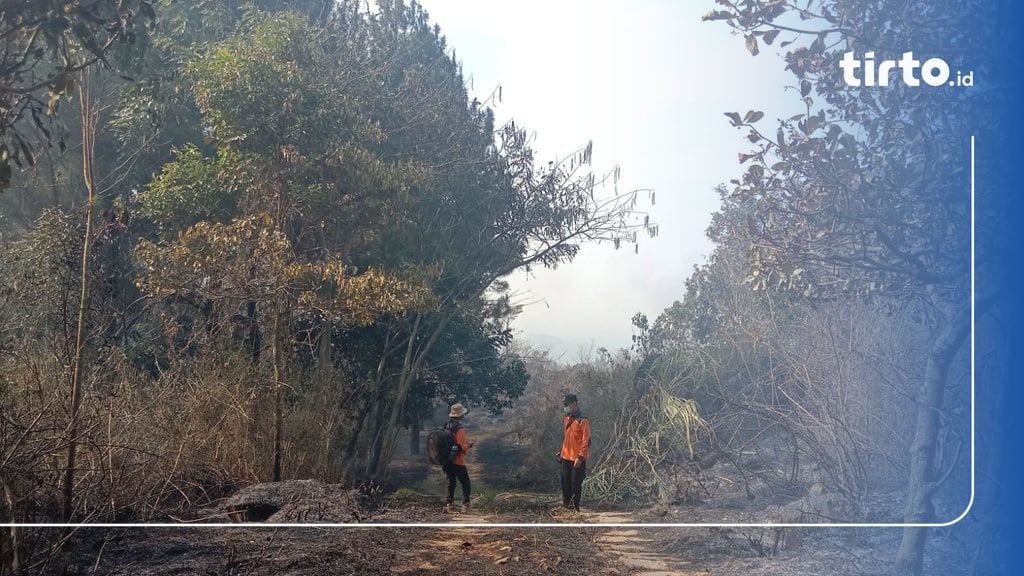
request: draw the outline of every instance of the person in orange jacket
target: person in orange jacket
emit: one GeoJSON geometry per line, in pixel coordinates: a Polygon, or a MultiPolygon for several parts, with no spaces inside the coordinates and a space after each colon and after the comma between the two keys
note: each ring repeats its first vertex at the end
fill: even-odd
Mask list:
{"type": "Polygon", "coordinates": [[[462,418],[469,412],[462,403],[458,403],[451,406],[449,416],[450,420],[443,427],[451,430],[458,446],[458,451],[452,460],[441,467],[447,478],[446,511],[453,511],[456,480],[461,484],[462,492],[462,512],[468,512],[470,508],[471,483],[465,463],[465,453],[475,445],[468,440],[465,429],[462,424],[462,418]]]}
{"type": "Polygon", "coordinates": [[[562,446],[559,456],[561,472],[561,483],[563,499],[563,507],[579,511],[581,499],[582,483],[586,475],[586,462],[589,457],[589,450],[591,438],[590,424],[587,418],[579,409],[577,396],[573,394],[566,394],[563,401],[564,421],[564,437],[562,446]]]}

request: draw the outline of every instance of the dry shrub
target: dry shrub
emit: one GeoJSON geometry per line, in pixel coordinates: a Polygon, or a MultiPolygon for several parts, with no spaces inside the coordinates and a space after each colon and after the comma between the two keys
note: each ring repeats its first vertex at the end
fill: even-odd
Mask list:
{"type": "Polygon", "coordinates": [[[689,498],[692,486],[697,480],[690,477],[699,473],[699,468],[690,465],[696,454],[697,446],[712,435],[708,424],[701,416],[695,400],[676,397],[662,383],[653,378],[638,400],[625,408],[615,424],[615,431],[606,444],[602,457],[595,463],[594,472],[584,481],[587,495],[611,503],[622,501],[670,503],[689,498]]]}
{"type": "MultiPolygon", "coordinates": [[[[510,480],[514,487],[558,490],[560,473],[556,457],[563,439],[563,423],[562,400],[566,393],[577,393],[581,410],[589,419],[592,435],[590,462],[594,463],[600,458],[613,432],[615,424],[624,407],[625,399],[620,391],[630,387],[635,369],[627,358],[621,355],[616,359],[604,351],[595,358],[584,355],[577,364],[570,366],[562,365],[550,359],[546,353],[529,350],[523,354],[531,378],[522,396],[507,414],[513,442],[522,452],[521,464],[512,471],[510,480]]],[[[589,464],[588,473],[593,473],[593,464],[589,464]]]]}
{"type": "MultiPolygon", "coordinates": [[[[76,476],[75,513],[79,520],[122,519],[146,520],[175,508],[186,508],[218,499],[240,482],[252,482],[266,476],[270,466],[270,429],[264,416],[272,414],[269,396],[260,392],[263,386],[248,379],[245,367],[228,363],[198,362],[163,372],[156,381],[138,372],[121,356],[113,352],[95,366],[84,389],[80,415],[80,458],[76,476]]],[[[30,363],[16,374],[8,371],[2,437],[5,453],[0,475],[17,496],[13,514],[19,521],[56,521],[60,474],[63,470],[67,421],[66,377],[61,368],[30,363]]]]}
{"type": "Polygon", "coordinates": [[[784,400],[777,413],[816,461],[830,484],[845,494],[858,499],[879,486],[892,487],[905,484],[909,443],[912,434],[915,386],[923,373],[927,346],[923,339],[924,332],[907,313],[893,314],[868,306],[846,306],[804,312],[794,325],[779,356],[786,378],[773,386],[784,400]]]}
{"type": "Polygon", "coordinates": [[[318,478],[332,482],[339,481],[344,477],[345,467],[342,457],[344,440],[357,431],[350,429],[351,419],[346,417],[339,390],[345,385],[341,374],[314,374],[302,379],[302,384],[293,388],[285,415],[284,466],[287,476],[294,478],[318,478]]]}
{"type": "Polygon", "coordinates": [[[251,369],[246,358],[228,357],[228,361],[197,360],[164,372],[156,382],[148,384],[153,395],[149,425],[139,432],[149,438],[159,459],[155,464],[157,476],[162,479],[163,504],[177,502],[183,507],[207,503],[229,493],[235,485],[260,481],[268,477],[271,469],[273,399],[270,384],[251,369]]]}

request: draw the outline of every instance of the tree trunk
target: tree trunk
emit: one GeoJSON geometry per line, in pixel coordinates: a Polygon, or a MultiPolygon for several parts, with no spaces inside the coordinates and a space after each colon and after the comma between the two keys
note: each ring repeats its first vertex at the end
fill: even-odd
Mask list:
{"type": "Polygon", "coordinates": [[[273,465],[273,481],[280,481],[282,473],[282,450],[283,428],[283,406],[284,386],[282,374],[281,325],[281,313],[275,310],[274,314],[272,340],[272,364],[274,383],[275,401],[273,465]]]}
{"type": "MultiPolygon", "coordinates": [[[[935,458],[937,440],[941,425],[940,419],[948,373],[955,354],[961,347],[970,332],[970,310],[965,310],[955,315],[936,340],[929,354],[923,385],[919,393],[915,431],[911,449],[911,459],[908,501],[904,517],[905,523],[926,523],[934,521],[934,511],[933,498],[939,486],[935,458]]],[[[899,576],[919,576],[922,572],[926,533],[926,528],[909,527],[904,529],[903,537],[897,557],[895,573],[899,576]]]]}
{"type": "Polygon", "coordinates": [[[416,351],[415,343],[422,317],[418,313],[412,330],[411,330],[395,399],[392,403],[390,413],[375,444],[375,449],[371,468],[373,477],[386,477],[392,453],[391,445],[394,439],[391,432],[393,428],[397,429],[398,420],[404,410],[404,402],[414,379],[414,371],[416,351]]]}
{"type": "MultiPolygon", "coordinates": [[[[283,408],[284,393],[282,337],[281,320],[287,310],[282,310],[278,301],[279,295],[275,293],[271,295],[273,314],[271,356],[275,398],[274,417],[273,482],[281,481],[282,472],[283,408]]],[[[283,182],[278,182],[276,204],[276,227],[280,233],[285,234],[284,208],[285,204],[285,192],[286,188],[283,182]]]]}
{"type": "Polygon", "coordinates": [[[82,382],[84,378],[84,361],[87,333],[86,326],[89,301],[89,263],[92,246],[92,233],[93,211],[95,200],[95,183],[93,169],[95,138],[95,124],[98,111],[93,107],[89,90],[89,73],[85,72],[81,75],[79,86],[82,126],[82,136],[83,174],[87,195],[84,236],[82,251],[80,278],[80,294],[75,345],[75,352],[71,368],[71,395],[70,419],[68,427],[68,443],[66,467],[63,482],[63,517],[66,522],[71,520],[73,509],[77,440],[79,426],[82,382]]]}
{"type": "Polygon", "coordinates": [[[17,521],[15,514],[15,510],[16,500],[12,491],[7,483],[0,479],[0,486],[2,486],[5,505],[9,512],[9,516],[6,520],[12,524],[9,529],[8,534],[9,553],[4,552],[3,540],[0,536],[0,573],[17,574],[20,566],[19,549],[20,544],[19,535],[19,527],[13,524],[17,521]]]}
{"type": "Polygon", "coordinates": [[[420,454],[420,433],[422,429],[421,423],[418,418],[412,422],[410,429],[410,443],[409,445],[411,454],[416,455],[420,454]]]}
{"type": "Polygon", "coordinates": [[[378,397],[377,401],[378,411],[373,422],[375,431],[366,470],[367,477],[376,479],[382,475],[386,476],[387,461],[385,446],[388,440],[388,432],[398,404],[403,395],[403,389],[407,394],[407,388],[412,384],[407,377],[411,372],[415,350],[415,344],[418,333],[422,315],[416,314],[414,322],[409,334],[401,372],[399,376],[399,383],[396,391],[396,395],[391,404],[392,410],[385,421],[385,409],[383,398],[386,393],[381,371],[378,375],[378,397]]]}
{"type": "MultiPolygon", "coordinates": [[[[1007,472],[1005,465],[1007,458],[1016,458],[1016,446],[1008,442],[1007,436],[1002,434],[983,434],[984,440],[978,442],[978,452],[976,462],[976,475],[989,489],[977,490],[972,513],[975,518],[995,518],[1006,515],[1002,511],[1008,498],[1013,498],[1015,491],[1012,486],[1002,480],[1007,472]]],[[[987,325],[977,330],[996,336],[986,343],[985,349],[975,349],[976,357],[987,358],[986,380],[992,382],[1012,382],[1012,377],[1008,368],[1011,351],[1010,339],[1006,331],[1014,329],[1013,325],[1002,324],[994,319],[1010,317],[1003,311],[998,309],[987,320],[987,325]]],[[[979,528],[977,536],[972,543],[974,547],[969,575],[976,576],[993,573],[992,559],[1009,558],[1009,549],[1015,545],[1012,538],[1003,538],[1005,527],[996,522],[982,522],[979,528]]],[[[1002,407],[1009,405],[1020,405],[1008,395],[1009,386],[991,386],[978,399],[976,422],[985,422],[989,431],[1010,430],[1012,425],[1009,420],[1010,411],[1002,407]]]]}
{"type": "Polygon", "coordinates": [[[360,412],[357,417],[357,420],[351,430],[351,435],[347,440],[341,455],[343,482],[348,483],[352,483],[355,479],[355,472],[362,463],[356,460],[356,453],[364,422],[369,411],[369,406],[367,409],[360,412]]]}
{"type": "MultiPolygon", "coordinates": [[[[436,326],[425,343],[418,350],[414,346],[415,338],[411,336],[396,396],[391,408],[391,412],[387,425],[384,430],[384,436],[381,453],[375,459],[375,471],[377,476],[386,478],[389,466],[394,453],[398,433],[400,429],[398,425],[401,417],[404,412],[404,407],[413,383],[429,352],[456,313],[453,309],[436,326]]],[[[418,315],[412,334],[416,335],[420,322],[420,316],[418,315]]]]}
{"type": "Polygon", "coordinates": [[[250,347],[250,366],[257,372],[260,361],[262,346],[262,340],[257,315],[257,301],[251,300],[246,303],[246,314],[248,325],[248,339],[250,347]]]}
{"type": "MultiPolygon", "coordinates": [[[[383,398],[378,398],[372,418],[368,426],[370,442],[367,452],[366,466],[364,472],[364,478],[374,481],[381,481],[382,472],[387,472],[380,467],[388,422],[386,417],[388,402],[383,398]]],[[[382,391],[382,396],[386,393],[382,391]]]]}
{"type": "Polygon", "coordinates": [[[317,344],[317,369],[319,377],[325,382],[329,380],[333,375],[332,333],[332,320],[326,316],[321,319],[320,333],[317,344]]]}

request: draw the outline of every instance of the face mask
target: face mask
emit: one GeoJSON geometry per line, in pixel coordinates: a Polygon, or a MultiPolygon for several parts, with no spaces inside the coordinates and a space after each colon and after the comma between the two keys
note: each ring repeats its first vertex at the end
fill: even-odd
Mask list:
{"type": "Polygon", "coordinates": [[[563,407],[563,412],[566,414],[570,414],[572,413],[572,409],[570,406],[567,406],[563,407]]]}

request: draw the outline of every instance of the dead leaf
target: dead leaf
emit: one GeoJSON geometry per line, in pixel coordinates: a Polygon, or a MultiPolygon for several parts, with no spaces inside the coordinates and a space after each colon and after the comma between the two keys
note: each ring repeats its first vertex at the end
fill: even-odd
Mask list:
{"type": "Polygon", "coordinates": [[[507,563],[512,558],[508,556],[506,556],[500,558],[496,560],[495,561],[494,563],[498,565],[503,565],[507,563]]]}

